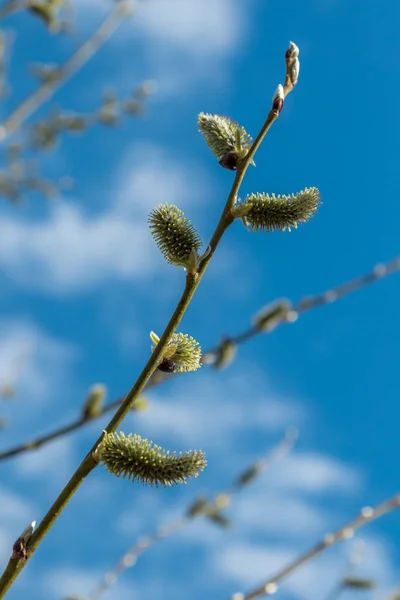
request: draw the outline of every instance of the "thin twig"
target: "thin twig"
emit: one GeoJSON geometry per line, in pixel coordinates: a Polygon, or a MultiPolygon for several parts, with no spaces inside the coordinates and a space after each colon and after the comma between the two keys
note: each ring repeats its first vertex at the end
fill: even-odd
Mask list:
{"type": "MultiPolygon", "coordinates": [[[[94,454],[102,441],[104,434],[115,432],[118,426],[131,410],[135,402],[139,397],[159,363],[167,347],[170,340],[186,311],[193,297],[209,263],[213,256],[226,230],[234,220],[232,212],[240,187],[246,172],[263,139],[280,113],[273,109],[269,113],[265,122],[245,157],[239,162],[234,180],[219,221],[209,244],[209,253],[203,258],[196,273],[188,272],[186,276],[186,284],[180,299],[159,341],[135,383],[118,409],[87,455],[48,511],[26,544],[26,557],[30,558],[87,476],[98,465],[94,454]]],[[[26,558],[15,558],[11,557],[5,570],[0,579],[0,600],[4,596],[26,564],[26,558]]]]}
{"type": "MultiPolygon", "coordinates": [[[[364,275],[348,281],[321,294],[311,297],[307,297],[299,301],[292,309],[299,314],[313,309],[323,305],[329,304],[341,298],[400,270],[400,256],[384,264],[379,264],[370,272],[364,275]]],[[[80,428],[92,422],[93,418],[99,418],[121,404],[125,396],[122,396],[104,406],[100,414],[90,419],[84,419],[80,417],[70,423],[51,432],[19,445],[4,451],[0,453],[0,461],[11,458],[25,452],[35,450],[48,443],[80,428]]],[[[267,333],[255,327],[251,327],[237,335],[228,338],[238,345],[259,335],[267,333]]],[[[147,390],[161,383],[166,381],[166,377],[156,380],[151,380],[144,390],[147,390]]],[[[218,349],[218,345],[206,351],[205,354],[214,354],[218,349]]],[[[285,323],[282,320],[280,324],[285,323]]]]}
{"type": "Polygon", "coordinates": [[[38,89],[29,96],[15,109],[11,113],[0,125],[0,140],[4,140],[8,136],[19,128],[23,122],[53,96],[53,94],[84,66],[98,51],[117,29],[131,10],[129,2],[118,2],[96,30],[75,52],[65,63],[57,68],[55,72],[58,77],[53,77],[49,80],[42,83],[38,89]]]}
{"type": "Polygon", "coordinates": [[[342,594],[348,586],[348,582],[349,578],[353,578],[354,574],[355,567],[359,565],[362,556],[360,550],[357,546],[361,543],[359,542],[348,557],[347,563],[342,576],[335,583],[323,600],[337,600],[342,594]]]}
{"type": "Polygon", "coordinates": [[[363,508],[358,516],[350,521],[335,532],[326,534],[323,539],[312,548],[287,565],[270,578],[263,584],[247,594],[239,593],[234,594],[231,600],[252,600],[259,597],[272,594],[276,592],[278,584],[299,568],[336,543],[349,538],[353,536],[355,530],[399,508],[400,504],[400,492],[393,497],[376,506],[375,508],[367,507],[363,508]]]}
{"type": "Polygon", "coordinates": [[[110,571],[107,572],[87,599],[88,600],[97,600],[103,596],[109,589],[128,568],[133,567],[136,563],[138,558],[155,544],[181,530],[184,526],[188,524],[191,519],[187,515],[183,515],[165,526],[160,527],[155,533],[148,536],[141,537],[131,549],[126,552],[110,571]]]}
{"type": "MultiPolygon", "coordinates": [[[[300,314],[324,305],[331,304],[344,297],[378,281],[400,270],[400,256],[392,259],[386,263],[378,263],[370,272],[345,282],[318,295],[305,297],[291,307],[291,311],[300,314]]],[[[266,333],[253,325],[236,336],[228,338],[234,343],[239,344],[249,340],[261,334],[266,333]]],[[[219,350],[217,346],[208,350],[208,354],[212,354],[219,350]]],[[[287,323],[283,317],[282,320],[275,325],[277,326],[287,323]]]]}
{"type": "MultiPolygon", "coordinates": [[[[111,570],[106,573],[89,596],[87,600],[99,600],[127,569],[136,565],[138,558],[144,553],[157,543],[169,537],[190,523],[193,519],[206,516],[204,512],[198,511],[190,511],[190,509],[176,519],[167,524],[160,527],[152,534],[139,538],[136,542],[120,559],[111,570]]],[[[251,480],[267,470],[275,462],[282,459],[291,451],[297,438],[297,431],[290,429],[285,434],[283,438],[268,454],[265,458],[259,460],[239,475],[225,491],[221,491],[215,494],[214,498],[207,503],[208,507],[214,506],[218,508],[218,499],[224,496],[228,502],[232,496],[240,491],[251,479],[245,479],[250,471],[254,474],[251,480]]]]}

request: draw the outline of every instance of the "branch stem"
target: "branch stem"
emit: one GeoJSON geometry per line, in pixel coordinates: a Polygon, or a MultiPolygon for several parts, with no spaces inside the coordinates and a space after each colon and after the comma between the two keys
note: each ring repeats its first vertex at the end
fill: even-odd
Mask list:
{"type": "Polygon", "coordinates": [[[30,95],[15,109],[10,114],[0,125],[0,140],[2,141],[15,131],[35,112],[46,102],[50,99],[59,88],[82,68],[98,51],[117,29],[129,12],[129,4],[124,2],[119,2],[107,16],[95,31],[75,52],[64,64],[57,68],[57,77],[47,82],[43,82],[41,86],[30,95]]]}
{"type": "Polygon", "coordinates": [[[373,508],[366,508],[362,510],[359,515],[350,521],[335,532],[327,534],[323,539],[312,548],[297,558],[275,574],[263,584],[247,594],[235,594],[231,600],[250,600],[271,594],[273,589],[275,591],[278,583],[285,579],[300,567],[307,563],[314,558],[336,543],[352,536],[355,530],[397,509],[400,505],[400,492],[393,497],[385,501],[373,508]]]}
{"type": "MultiPolygon", "coordinates": [[[[376,282],[382,278],[390,275],[400,270],[400,257],[397,257],[383,265],[378,265],[368,273],[348,281],[323,293],[302,299],[298,303],[293,305],[293,310],[300,314],[318,307],[331,303],[359,290],[366,286],[376,282]]],[[[27,442],[13,447],[0,453],[0,461],[9,459],[25,452],[35,450],[48,443],[82,427],[90,423],[95,419],[101,417],[105,414],[117,408],[124,401],[124,396],[116,399],[104,406],[101,413],[90,419],[84,419],[81,417],[70,423],[27,442]]],[[[230,340],[237,344],[243,343],[259,335],[266,334],[258,328],[253,326],[234,336],[230,336],[230,340]]],[[[207,349],[204,354],[211,354],[217,351],[218,347],[207,349]]],[[[150,382],[146,385],[146,390],[160,383],[150,382]]]]}
{"type": "MultiPolygon", "coordinates": [[[[278,113],[270,111],[264,124],[246,156],[240,163],[224,208],[217,226],[209,244],[211,250],[202,261],[196,274],[187,273],[185,288],[160,340],[135,383],[106,427],[104,432],[113,433],[131,409],[155,370],[167,346],[170,339],[180,322],[223,235],[226,230],[233,221],[231,213],[239,189],[251,160],[273,122],[278,118],[278,113]]],[[[104,433],[103,431],[72,477],[48,511],[27,543],[26,547],[28,558],[30,558],[70,500],[82,483],[84,479],[97,465],[92,455],[101,443],[104,433]]],[[[27,561],[22,558],[10,558],[5,571],[0,579],[0,599],[2,599],[25,565],[27,561]]]]}
{"type": "MultiPolygon", "coordinates": [[[[201,511],[192,513],[188,510],[174,520],[161,526],[153,533],[140,538],[135,543],[118,561],[113,568],[105,573],[87,600],[99,600],[127,569],[136,565],[138,559],[141,555],[149,550],[157,543],[171,536],[189,524],[195,519],[206,516],[201,511]]],[[[267,456],[261,459],[256,462],[258,475],[264,472],[268,469],[276,462],[284,458],[292,450],[297,438],[297,431],[289,429],[277,445],[269,452],[267,456]]],[[[209,505],[216,505],[220,496],[223,495],[230,499],[236,494],[242,490],[244,486],[249,484],[241,482],[241,473],[226,490],[219,491],[215,494],[213,499],[209,501],[209,505]]],[[[248,469],[242,472],[246,474],[248,469]]],[[[250,468],[255,465],[250,465],[250,468]]]]}

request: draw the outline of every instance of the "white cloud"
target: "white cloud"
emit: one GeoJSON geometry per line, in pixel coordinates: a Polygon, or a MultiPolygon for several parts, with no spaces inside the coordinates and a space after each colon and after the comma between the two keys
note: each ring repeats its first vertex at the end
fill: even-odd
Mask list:
{"type": "MultiPolygon", "coordinates": [[[[274,534],[284,538],[302,537],[309,539],[310,535],[323,534],[329,522],[328,513],[313,505],[310,501],[298,496],[288,496],[281,494],[272,486],[271,480],[266,474],[261,491],[254,492],[250,490],[235,502],[233,512],[235,522],[240,523],[242,527],[251,528],[259,533],[274,534]]],[[[285,469],[286,464],[284,463],[281,470],[285,469]]]]}
{"type": "MultiPolygon", "coordinates": [[[[227,60],[234,58],[245,45],[250,29],[253,2],[248,0],[246,5],[236,0],[204,0],[197,2],[190,0],[147,0],[136,2],[136,8],[131,21],[125,24],[111,42],[117,46],[123,44],[125,52],[130,45],[132,54],[141,56],[141,70],[157,81],[156,101],[170,94],[177,95],[189,85],[197,85],[205,79],[225,88],[231,72],[226,67],[227,60]]],[[[106,5],[95,0],[80,0],[74,4],[80,22],[89,22],[92,29],[100,14],[104,14],[106,5]]],[[[126,65],[131,73],[131,61],[126,65]]]]}
{"type": "Polygon", "coordinates": [[[146,271],[150,266],[150,241],[144,228],[128,222],[121,217],[110,213],[92,218],[84,214],[81,209],[62,202],[50,210],[49,218],[41,222],[27,222],[8,217],[0,218],[0,227],[3,232],[0,242],[0,260],[4,268],[9,271],[16,282],[34,288],[44,288],[51,293],[60,293],[78,288],[85,288],[113,276],[125,278],[146,271]],[[141,248],[141,253],[135,253],[132,248],[136,245],[141,248]]]}
{"type": "MultiPolygon", "coordinates": [[[[218,564],[217,568],[232,584],[234,593],[236,585],[241,590],[251,590],[274,576],[301,554],[309,547],[291,544],[273,544],[267,543],[263,545],[255,544],[234,544],[227,548],[221,548],[214,558],[218,564]]],[[[304,600],[314,600],[325,596],[348,572],[348,559],[351,552],[351,544],[341,545],[336,546],[298,568],[278,585],[280,593],[289,592],[291,596],[304,600]]],[[[378,538],[370,536],[364,550],[361,565],[356,567],[353,573],[358,576],[368,577],[387,588],[395,583],[396,570],[394,561],[387,544],[378,538]]],[[[381,592],[384,598],[384,588],[380,586],[381,592]]]]}
{"type": "Polygon", "coordinates": [[[215,58],[218,55],[225,54],[238,46],[245,33],[245,18],[246,11],[237,0],[203,0],[199,2],[194,2],[190,0],[163,0],[151,0],[143,3],[138,11],[137,19],[139,24],[150,37],[163,46],[168,45],[192,54],[215,58]]]}
{"type": "Polygon", "coordinates": [[[256,585],[265,578],[271,575],[294,558],[295,554],[294,549],[289,546],[279,547],[277,544],[269,548],[255,544],[232,544],[222,552],[216,566],[221,572],[231,580],[233,585],[237,584],[245,586],[256,585]]]}
{"type": "Polygon", "coordinates": [[[177,204],[183,208],[195,206],[199,201],[204,206],[210,186],[207,180],[207,174],[202,171],[201,165],[171,154],[166,149],[147,142],[136,143],[126,154],[118,176],[119,182],[119,189],[116,196],[115,210],[123,215],[138,218],[147,216],[153,207],[160,203],[168,203],[177,204]]]}
{"type": "MultiPolygon", "coordinates": [[[[149,0],[141,2],[136,2],[136,8],[132,20],[132,27],[141,29],[148,39],[150,45],[154,47],[155,43],[163,47],[164,51],[174,48],[187,54],[206,56],[212,55],[215,60],[220,54],[224,55],[242,42],[246,33],[246,16],[249,12],[236,0],[202,0],[202,2],[194,2],[190,0],[149,0]]],[[[75,3],[76,11],[84,11],[89,18],[105,13],[109,5],[108,1],[102,3],[97,0],[80,0],[75,3]]]]}
{"type": "Polygon", "coordinates": [[[29,452],[21,454],[17,459],[15,463],[15,467],[19,477],[25,481],[30,480],[38,481],[43,480],[48,490],[53,488],[59,491],[60,485],[65,482],[72,473],[77,459],[75,455],[75,445],[71,439],[66,437],[57,440],[36,452],[29,452]]]}
{"type": "Polygon", "coordinates": [[[170,431],[174,440],[188,445],[197,444],[212,443],[212,447],[230,449],[229,443],[235,444],[235,439],[241,432],[252,431],[272,432],[283,431],[286,426],[298,425],[302,422],[304,415],[299,405],[290,399],[276,393],[272,386],[268,385],[261,376],[242,365],[246,378],[232,375],[228,378],[217,378],[211,374],[203,378],[200,374],[192,375],[198,379],[183,392],[175,393],[167,402],[162,398],[157,398],[157,392],[152,392],[151,411],[135,414],[135,421],[156,435],[168,435],[170,431]],[[251,378],[253,391],[249,394],[248,383],[251,378]]]}
{"type": "Polygon", "coordinates": [[[58,385],[62,385],[68,369],[73,359],[77,356],[76,349],[51,337],[29,321],[10,319],[7,323],[0,322],[1,337],[0,342],[0,386],[12,385],[15,389],[16,395],[16,402],[24,402],[25,409],[24,414],[29,411],[29,407],[37,407],[38,402],[42,403],[49,397],[58,385]]]}
{"type": "Polygon", "coordinates": [[[17,495],[10,491],[3,489],[0,490],[0,518],[3,523],[5,519],[8,522],[15,519],[20,520],[29,518],[32,508],[28,502],[22,499],[20,495],[17,495]]]}
{"type": "Polygon", "coordinates": [[[282,492],[291,493],[298,491],[309,493],[320,493],[334,490],[336,492],[353,492],[359,489],[362,479],[361,473],[333,458],[316,453],[295,452],[287,456],[284,469],[275,470],[271,473],[271,477],[273,485],[282,492]]]}
{"type": "MultiPolygon", "coordinates": [[[[49,572],[47,571],[43,573],[40,583],[42,588],[43,597],[65,598],[71,596],[84,596],[92,594],[97,585],[101,582],[105,572],[100,569],[96,570],[89,568],[82,569],[76,568],[59,567],[49,572]]],[[[119,600],[124,597],[131,597],[135,590],[136,586],[119,581],[111,586],[107,593],[107,599],[112,600],[119,600]]]]}
{"type": "Polygon", "coordinates": [[[370,534],[368,530],[359,532],[359,537],[362,542],[360,546],[360,563],[356,571],[362,576],[375,579],[383,593],[382,586],[390,586],[398,582],[398,574],[395,580],[396,571],[392,568],[395,560],[391,545],[388,540],[375,534],[370,534]]]}
{"type": "Polygon", "coordinates": [[[103,212],[92,215],[70,202],[60,202],[50,207],[48,216],[41,220],[27,220],[16,216],[15,212],[7,211],[0,215],[0,265],[15,283],[53,294],[71,292],[89,288],[107,280],[129,280],[135,277],[151,276],[154,269],[165,266],[147,228],[147,216],[151,208],[162,202],[172,202],[183,206],[191,199],[198,197],[205,186],[192,186],[191,165],[176,161],[159,148],[144,144],[139,144],[129,151],[119,176],[116,193],[111,205],[103,212]]]}

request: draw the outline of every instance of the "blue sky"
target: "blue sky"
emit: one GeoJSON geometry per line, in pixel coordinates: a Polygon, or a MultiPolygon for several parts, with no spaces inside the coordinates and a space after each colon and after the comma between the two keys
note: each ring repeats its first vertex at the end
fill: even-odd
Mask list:
{"type": "MultiPolygon", "coordinates": [[[[179,329],[197,338],[203,348],[212,347],[221,335],[243,331],[259,308],[279,296],[295,300],[327,289],[398,255],[398,217],[397,151],[400,128],[397,107],[400,5],[393,0],[379,4],[371,0],[305,0],[300,3],[227,0],[142,0],[135,16],[53,100],[60,107],[84,113],[98,106],[101,93],[110,86],[124,97],[144,79],[156,79],[157,87],[143,119],[127,119],[118,129],[93,128],[84,137],[66,136],[54,151],[40,156],[41,171],[54,180],[67,174],[75,179],[75,187],[51,203],[33,195],[17,206],[0,205],[0,382],[6,382],[18,364],[15,400],[1,403],[1,414],[11,422],[0,438],[2,449],[75,418],[90,385],[105,382],[111,399],[129,389],[148,357],[150,329],[162,333],[184,284],[184,272],[165,264],[146,227],[147,214],[159,202],[177,203],[194,222],[206,243],[213,231],[232,181],[232,173],[220,168],[195,128],[199,111],[230,115],[255,136],[266,116],[274,90],[284,77],[284,53],[291,39],[300,47],[301,78],[257,155],[257,168],[249,170],[240,195],[262,191],[288,194],[313,185],[319,188],[324,202],[314,220],[291,233],[249,234],[238,222],[227,232],[179,329]]],[[[228,512],[236,526],[226,533],[201,520],[148,553],[110,591],[106,598],[224,598],[254,586],[364,506],[376,503],[398,490],[398,434],[399,276],[393,275],[336,303],[302,315],[296,323],[244,344],[234,365],[218,374],[209,368],[178,378],[151,394],[148,412],[128,418],[122,427],[174,449],[202,448],[208,455],[208,468],[196,481],[172,490],[147,489],[114,479],[99,468],[82,487],[7,597],[14,600],[29,592],[31,600],[90,592],[98,578],[137,538],[179,514],[198,493],[224,489],[238,472],[277,442],[287,426],[297,426],[301,434],[294,452],[235,500],[228,512]]],[[[12,543],[29,521],[40,519],[104,424],[100,421],[39,451],[0,465],[0,560],[5,563],[12,543]]],[[[109,3],[81,0],[75,6],[78,24],[72,37],[50,36],[39,21],[21,13],[4,24],[14,40],[10,65],[13,91],[0,108],[3,117],[36,85],[26,74],[26,62],[62,62],[99,22],[109,3]]],[[[357,537],[366,541],[360,572],[376,578],[383,591],[398,583],[400,516],[395,513],[362,531],[357,537]]],[[[287,581],[278,592],[282,598],[321,599],[344,572],[350,543],[332,550],[287,581]]],[[[48,106],[33,118],[45,116],[48,106]]]]}

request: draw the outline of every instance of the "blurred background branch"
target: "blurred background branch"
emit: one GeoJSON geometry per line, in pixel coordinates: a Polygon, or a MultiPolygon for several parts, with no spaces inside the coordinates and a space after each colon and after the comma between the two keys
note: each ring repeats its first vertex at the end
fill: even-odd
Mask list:
{"type": "Polygon", "coordinates": [[[117,30],[124,21],[132,12],[132,4],[128,1],[117,2],[113,8],[99,26],[91,35],[73,54],[65,63],[54,68],[49,76],[45,79],[37,90],[30,95],[11,112],[3,121],[0,125],[0,140],[6,139],[9,135],[13,133],[35,112],[52,97],[54,93],[84,66],[101,48],[106,42],[117,30]]]}
{"type": "MultiPolygon", "coordinates": [[[[295,321],[300,314],[318,307],[335,302],[343,297],[396,272],[400,269],[400,257],[397,257],[386,263],[375,266],[371,272],[343,283],[321,294],[314,296],[308,296],[293,305],[287,300],[280,300],[268,306],[257,315],[254,325],[237,335],[229,338],[223,338],[220,344],[206,351],[203,357],[204,364],[211,364],[218,368],[226,367],[234,358],[236,346],[254,337],[265,333],[269,333],[279,325],[295,321]],[[225,351],[228,345],[229,351],[225,351]]],[[[51,432],[9,449],[0,452],[0,461],[16,456],[24,452],[35,450],[50,442],[76,430],[97,418],[116,408],[124,400],[123,396],[103,406],[98,413],[89,418],[83,414],[70,423],[51,432]]],[[[148,390],[164,382],[173,375],[166,375],[160,371],[156,371],[146,388],[148,390]]],[[[140,402],[136,408],[140,411],[143,407],[140,402]]]]}
{"type": "Polygon", "coordinates": [[[332,533],[327,533],[321,541],[271,577],[263,584],[252,591],[245,594],[240,592],[236,593],[232,596],[231,600],[250,600],[275,593],[278,585],[280,583],[295,571],[338,542],[352,538],[356,530],[373,521],[399,508],[400,504],[400,494],[397,494],[391,498],[374,507],[365,507],[361,509],[360,514],[337,530],[332,533]]]}
{"type": "MultiPolygon", "coordinates": [[[[152,534],[141,537],[135,543],[117,562],[113,568],[107,572],[92,592],[85,600],[99,600],[121,576],[127,569],[136,565],[138,558],[159,542],[169,537],[191,523],[195,519],[199,517],[205,517],[215,524],[223,528],[230,527],[230,520],[224,513],[224,509],[229,506],[231,500],[234,496],[278,461],[283,459],[292,449],[298,436],[297,431],[289,428],[282,439],[268,454],[251,465],[240,474],[225,491],[219,491],[212,499],[202,496],[196,499],[180,517],[160,527],[152,534]]],[[[78,596],[69,596],[70,600],[74,597],[78,596]]]]}

